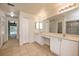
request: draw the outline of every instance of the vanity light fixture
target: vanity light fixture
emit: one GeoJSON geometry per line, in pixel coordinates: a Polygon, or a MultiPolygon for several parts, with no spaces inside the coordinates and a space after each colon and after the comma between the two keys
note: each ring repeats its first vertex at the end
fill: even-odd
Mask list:
{"type": "Polygon", "coordinates": [[[70,9],[69,8],[75,7],[73,6],[76,6],[76,3],[74,3],[72,4],[67,6],[61,9],[59,9],[59,13],[60,12],[70,9]]]}

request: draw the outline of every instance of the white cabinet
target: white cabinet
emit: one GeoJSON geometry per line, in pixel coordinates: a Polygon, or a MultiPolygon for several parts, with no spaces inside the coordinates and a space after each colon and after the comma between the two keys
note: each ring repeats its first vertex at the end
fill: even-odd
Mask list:
{"type": "Polygon", "coordinates": [[[69,40],[65,40],[63,39],[61,43],[61,55],[68,56],[77,56],[78,54],[78,42],[73,41],[69,40]]]}
{"type": "Polygon", "coordinates": [[[58,55],[60,55],[60,54],[61,50],[60,52],[61,44],[61,39],[56,37],[52,37],[50,40],[50,50],[54,53],[58,55]]]}
{"type": "Polygon", "coordinates": [[[40,34],[35,34],[35,40],[38,44],[43,45],[44,44],[44,40],[41,35],[40,37],[40,34]]]}
{"type": "Polygon", "coordinates": [[[70,40],[62,39],[56,37],[52,37],[50,40],[50,50],[54,53],[58,55],[65,56],[77,56],[79,53],[79,49],[78,51],[79,47],[79,46],[78,42],[70,40]]]}

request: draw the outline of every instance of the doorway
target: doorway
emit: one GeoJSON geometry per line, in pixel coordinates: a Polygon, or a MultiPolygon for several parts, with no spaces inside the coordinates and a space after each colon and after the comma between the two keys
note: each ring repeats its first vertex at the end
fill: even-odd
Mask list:
{"type": "Polygon", "coordinates": [[[11,39],[16,39],[17,37],[17,23],[16,25],[15,21],[8,21],[8,38],[11,39]]]}

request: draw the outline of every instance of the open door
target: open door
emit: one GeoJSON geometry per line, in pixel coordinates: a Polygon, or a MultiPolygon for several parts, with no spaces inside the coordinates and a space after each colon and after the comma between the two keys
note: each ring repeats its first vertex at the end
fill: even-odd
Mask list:
{"type": "Polygon", "coordinates": [[[11,21],[8,21],[8,38],[11,39],[16,39],[17,37],[17,25],[14,20],[12,23],[11,21]]]}

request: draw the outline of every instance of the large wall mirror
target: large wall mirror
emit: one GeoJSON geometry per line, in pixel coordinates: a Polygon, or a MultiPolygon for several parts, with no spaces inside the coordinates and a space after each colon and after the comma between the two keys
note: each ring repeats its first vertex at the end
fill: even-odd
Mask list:
{"type": "Polygon", "coordinates": [[[79,35],[79,20],[75,21],[67,21],[66,24],[66,33],[71,34],[75,34],[79,35]]]}
{"type": "Polygon", "coordinates": [[[49,21],[49,32],[52,33],[56,33],[57,31],[57,21],[54,19],[53,19],[49,21]]]}

